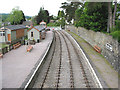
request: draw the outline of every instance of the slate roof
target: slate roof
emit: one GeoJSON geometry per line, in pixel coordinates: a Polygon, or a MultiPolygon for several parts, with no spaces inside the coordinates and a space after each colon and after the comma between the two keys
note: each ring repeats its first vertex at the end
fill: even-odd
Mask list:
{"type": "Polygon", "coordinates": [[[32,21],[25,21],[24,20],[23,25],[32,25],[33,24],[32,21]]]}
{"type": "Polygon", "coordinates": [[[39,26],[41,25],[33,27],[40,31],[44,30],[46,28],[43,26],[39,26]]]}
{"type": "Polygon", "coordinates": [[[24,29],[27,27],[23,25],[8,25],[10,26],[5,26],[5,28],[7,28],[11,30],[24,29]]]}

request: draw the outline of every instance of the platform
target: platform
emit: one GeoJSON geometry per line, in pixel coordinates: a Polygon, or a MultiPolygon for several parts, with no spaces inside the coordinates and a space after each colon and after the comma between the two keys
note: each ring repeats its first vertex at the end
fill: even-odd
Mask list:
{"type": "Polygon", "coordinates": [[[39,43],[35,43],[37,44],[33,45],[32,44],[33,48],[31,52],[27,52],[27,45],[23,45],[20,47],[14,50],[10,51],[4,55],[3,59],[0,60],[1,63],[2,61],[2,88],[20,88],[23,83],[24,81],[25,83],[25,80],[29,75],[32,71],[36,64],[40,61],[47,49],[49,45],[52,41],[53,37],[53,32],[51,31],[47,31],[46,35],[46,39],[43,40],[39,43]]]}

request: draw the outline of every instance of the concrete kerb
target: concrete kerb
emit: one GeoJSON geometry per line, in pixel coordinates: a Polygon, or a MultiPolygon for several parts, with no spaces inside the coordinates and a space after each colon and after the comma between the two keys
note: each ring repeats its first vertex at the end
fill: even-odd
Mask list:
{"type": "MultiPolygon", "coordinates": [[[[92,64],[94,63],[91,63],[91,61],[89,57],[85,52],[84,50],[79,44],[74,37],[70,34],[69,33],[70,36],[75,42],[79,48],[83,55],[86,61],[90,68],[91,72],[91,74],[94,76],[92,77],[96,79],[96,83],[98,87],[99,88],[103,89],[103,87],[106,88],[108,88],[106,83],[102,80],[100,75],[95,68],[96,67],[92,64]],[[100,77],[101,78],[98,77],[99,75],[100,77]]],[[[65,32],[65,33],[69,34],[66,32],[65,32]]]]}
{"type": "Polygon", "coordinates": [[[51,47],[54,40],[54,34],[53,32],[53,37],[51,42],[49,44],[45,52],[42,56],[43,57],[38,60],[40,62],[37,62],[33,69],[32,68],[31,72],[22,84],[20,88],[24,88],[24,90],[28,89],[26,88],[31,88],[32,87],[34,82],[35,82],[35,78],[36,79],[42,64],[45,62],[45,59],[50,49],[50,47],[51,47]],[[38,63],[38,64],[37,65],[37,63],[38,63]]]}

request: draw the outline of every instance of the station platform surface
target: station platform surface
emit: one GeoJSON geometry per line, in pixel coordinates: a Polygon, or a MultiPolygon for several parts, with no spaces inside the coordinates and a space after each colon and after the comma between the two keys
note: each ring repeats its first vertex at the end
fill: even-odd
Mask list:
{"type": "Polygon", "coordinates": [[[39,43],[35,43],[37,44],[33,45],[32,44],[33,48],[31,52],[27,52],[27,45],[23,45],[16,49],[14,49],[10,51],[3,56],[2,60],[0,60],[0,63],[2,63],[2,88],[20,88],[23,83],[28,76],[31,72],[32,70],[35,66],[38,61],[40,61],[47,49],[49,45],[52,41],[53,37],[53,32],[51,31],[47,31],[46,34],[46,38],[39,43]]]}

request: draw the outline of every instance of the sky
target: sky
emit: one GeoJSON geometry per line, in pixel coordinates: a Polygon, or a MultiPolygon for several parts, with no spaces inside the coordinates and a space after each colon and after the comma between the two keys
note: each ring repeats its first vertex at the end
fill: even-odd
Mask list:
{"type": "MultiPolygon", "coordinates": [[[[52,15],[57,16],[58,10],[61,10],[60,6],[61,8],[61,3],[66,2],[68,1],[66,0],[1,0],[0,5],[0,13],[10,13],[14,7],[15,9],[16,6],[20,7],[18,8],[23,11],[26,16],[33,16],[37,15],[40,9],[40,7],[44,7],[44,9],[49,11],[50,15],[52,15]]],[[[78,0],[67,0],[70,1],[80,1],[78,0]]],[[[107,0],[103,0],[101,1],[105,1],[107,0]]],[[[102,0],[97,0],[100,1],[102,0]]],[[[116,0],[119,1],[120,1],[120,0],[116,0]]]]}
{"type": "Polygon", "coordinates": [[[37,15],[40,9],[40,7],[44,7],[44,9],[49,11],[50,15],[52,15],[57,16],[58,10],[62,10],[60,9],[61,3],[68,1],[66,0],[1,0],[0,7],[0,13],[10,13],[14,7],[15,9],[16,6],[20,7],[18,8],[23,11],[25,15],[29,16],[33,16],[37,15]]]}

